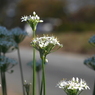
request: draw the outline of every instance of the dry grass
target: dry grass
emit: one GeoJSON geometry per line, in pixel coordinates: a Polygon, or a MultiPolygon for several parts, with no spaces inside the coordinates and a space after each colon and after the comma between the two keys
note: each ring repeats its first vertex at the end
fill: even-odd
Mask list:
{"type": "MultiPolygon", "coordinates": [[[[76,53],[85,54],[95,54],[95,47],[91,46],[88,42],[89,38],[95,34],[95,32],[91,31],[92,32],[88,31],[90,32],[84,32],[78,33],[74,32],[64,33],[53,33],[53,35],[55,35],[60,41],[63,45],[64,47],[61,49],[60,50],[64,52],[76,53]]],[[[30,44],[31,38],[32,37],[26,37],[22,43],[19,45],[21,46],[29,48],[31,48],[30,44]]]]}

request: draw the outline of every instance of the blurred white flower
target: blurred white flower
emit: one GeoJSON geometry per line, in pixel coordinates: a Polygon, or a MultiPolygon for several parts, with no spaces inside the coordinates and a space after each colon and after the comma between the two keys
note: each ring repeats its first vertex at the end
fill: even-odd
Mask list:
{"type": "Polygon", "coordinates": [[[26,21],[28,20],[28,16],[25,16],[21,17],[21,22],[26,21]]]}
{"type": "Polygon", "coordinates": [[[32,36],[33,35],[33,31],[29,24],[26,24],[24,28],[27,33],[28,36],[32,36]]]}
{"type": "Polygon", "coordinates": [[[58,83],[57,86],[65,91],[67,94],[72,95],[79,95],[80,92],[84,90],[90,89],[86,82],[85,81],[81,79],[79,81],[79,78],[74,78],[74,76],[71,80],[67,81],[68,80],[63,80],[58,83]]]}

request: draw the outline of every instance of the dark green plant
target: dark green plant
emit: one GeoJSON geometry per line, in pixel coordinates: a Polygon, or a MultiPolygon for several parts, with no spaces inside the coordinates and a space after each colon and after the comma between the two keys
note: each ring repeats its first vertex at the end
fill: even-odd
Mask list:
{"type": "MultiPolygon", "coordinates": [[[[84,63],[85,65],[93,70],[95,70],[95,55],[90,58],[84,60],[84,63]]],[[[91,37],[88,42],[92,45],[95,46],[95,35],[91,37]]],[[[93,95],[95,95],[95,82],[94,82],[93,95]]]]}

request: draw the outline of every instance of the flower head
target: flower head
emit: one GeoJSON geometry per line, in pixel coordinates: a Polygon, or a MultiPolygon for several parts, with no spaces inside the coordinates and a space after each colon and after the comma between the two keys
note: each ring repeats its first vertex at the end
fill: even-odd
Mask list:
{"type": "Polygon", "coordinates": [[[44,21],[39,19],[41,18],[35,13],[37,12],[33,12],[33,16],[29,15],[30,16],[24,16],[21,18],[21,22],[25,21],[29,23],[29,24],[32,28],[33,31],[36,31],[37,24],[40,22],[42,22],[44,21]]]}
{"type": "Polygon", "coordinates": [[[0,56],[0,70],[2,66],[3,70],[2,68],[3,72],[6,72],[7,71],[16,65],[17,63],[14,59],[10,59],[10,58],[4,56],[0,56]]]}
{"type": "MultiPolygon", "coordinates": [[[[42,60],[36,60],[36,72],[39,72],[42,68],[42,60]]],[[[27,64],[33,68],[33,61],[29,61],[31,62],[27,62],[29,63],[27,64]]],[[[47,59],[44,61],[46,61],[45,64],[47,64],[47,59]]]]}
{"type": "MultiPolygon", "coordinates": [[[[56,40],[58,39],[53,36],[49,37],[50,36],[45,36],[45,35],[42,37],[37,37],[32,40],[31,45],[32,46],[37,49],[40,53],[41,54],[47,55],[48,54],[57,46],[58,46],[58,49],[62,47],[62,43],[61,45],[58,40],[56,40]]],[[[57,50],[57,49],[56,48],[56,50],[57,50]]]]}
{"type": "Polygon", "coordinates": [[[14,38],[6,37],[2,37],[4,38],[0,38],[0,49],[1,47],[0,52],[5,53],[10,52],[8,51],[12,51],[17,48],[18,48],[17,43],[12,39],[14,38]]]}
{"type": "Polygon", "coordinates": [[[1,26],[0,27],[0,38],[6,36],[11,36],[11,33],[5,28],[7,27],[1,26]]]}
{"type": "Polygon", "coordinates": [[[95,46],[95,35],[93,36],[89,39],[89,43],[95,46]]]}
{"type": "Polygon", "coordinates": [[[74,78],[74,76],[71,80],[67,81],[68,80],[63,80],[58,83],[57,86],[65,91],[67,94],[72,95],[79,95],[80,92],[84,90],[90,89],[86,82],[85,81],[81,79],[79,81],[79,78],[74,78]]]}
{"type": "Polygon", "coordinates": [[[17,27],[12,29],[11,28],[11,32],[13,36],[13,37],[17,44],[24,40],[24,39],[27,34],[27,32],[23,31],[21,28],[17,27]]]}
{"type": "Polygon", "coordinates": [[[84,60],[84,64],[90,68],[94,70],[95,70],[95,55],[90,58],[84,60]]]}

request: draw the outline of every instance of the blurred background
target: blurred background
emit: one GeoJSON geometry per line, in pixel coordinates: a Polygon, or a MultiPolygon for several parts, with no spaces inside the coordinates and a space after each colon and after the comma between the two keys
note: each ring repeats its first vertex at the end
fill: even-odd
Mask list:
{"type": "MultiPolygon", "coordinates": [[[[63,91],[58,89],[59,88],[53,88],[55,87],[57,82],[61,80],[63,77],[66,78],[71,78],[74,76],[80,77],[86,79],[89,85],[90,83],[91,90],[87,92],[85,92],[81,95],[92,95],[94,76],[95,72],[83,65],[84,58],[88,58],[88,56],[82,56],[85,55],[90,55],[95,54],[95,47],[94,47],[88,43],[89,38],[95,34],[95,0],[0,0],[0,24],[1,26],[5,26],[7,29],[11,29],[15,27],[19,27],[25,30],[29,33],[29,37],[26,37],[22,43],[21,42],[20,46],[27,49],[21,49],[21,56],[23,64],[24,74],[25,79],[31,80],[31,71],[32,73],[31,68],[26,67],[26,63],[30,60],[31,61],[32,56],[30,44],[31,38],[30,36],[32,35],[31,32],[32,31],[29,25],[26,24],[26,22],[21,22],[21,17],[25,15],[32,15],[33,11],[35,11],[41,18],[41,19],[45,21],[43,23],[39,23],[37,27],[37,31],[36,31],[38,35],[47,34],[51,35],[52,34],[58,37],[58,38],[63,45],[63,49],[58,50],[58,52],[62,52],[57,55],[55,54],[51,54],[49,58],[50,64],[47,65],[47,78],[48,94],[53,95],[58,95],[59,93],[63,94],[63,91]],[[75,54],[82,54],[81,56],[79,55],[72,55],[75,54]],[[69,57],[68,55],[67,53],[69,53],[69,57]]],[[[8,74],[7,78],[11,79],[7,81],[9,81],[10,91],[12,92],[16,92],[19,90],[20,94],[21,95],[21,89],[19,89],[20,85],[18,81],[20,81],[20,78],[18,77],[19,71],[18,72],[19,67],[17,66],[13,69],[15,70],[14,74],[10,75],[8,74]],[[13,88],[14,83],[17,88],[13,90],[12,88],[13,88]],[[12,78],[9,77],[11,76],[12,78]]],[[[14,53],[13,55],[9,54],[10,57],[14,57],[18,59],[16,55],[14,53]]],[[[11,95],[19,95],[17,94],[8,94],[11,95]]]]}
{"type": "MultiPolygon", "coordinates": [[[[46,33],[50,33],[58,36],[61,41],[64,45],[63,51],[75,53],[89,54],[93,54],[95,52],[94,47],[88,44],[88,40],[93,34],[94,36],[95,26],[95,1],[93,0],[0,0],[0,25],[7,27],[9,29],[19,26],[20,27],[23,29],[26,29],[27,31],[31,31],[29,27],[26,23],[26,22],[21,23],[21,22],[20,18],[25,15],[32,15],[33,11],[35,11],[44,21],[44,23],[42,23],[38,24],[37,33],[39,34],[46,33]]],[[[27,44],[26,46],[28,46],[27,44]]]]}

